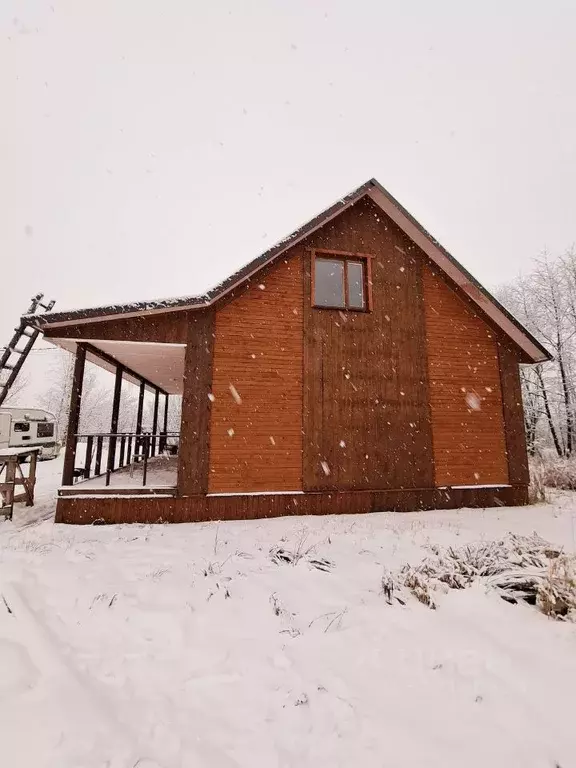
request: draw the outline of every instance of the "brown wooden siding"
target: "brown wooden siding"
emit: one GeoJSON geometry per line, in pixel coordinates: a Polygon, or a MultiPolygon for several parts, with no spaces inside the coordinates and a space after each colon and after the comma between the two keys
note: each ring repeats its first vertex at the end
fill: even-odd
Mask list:
{"type": "Polygon", "coordinates": [[[304,490],[353,489],[419,488],[433,486],[432,444],[428,398],[424,319],[421,274],[422,256],[419,250],[373,202],[362,200],[307,240],[301,248],[307,253],[305,286],[304,477],[304,490]],[[310,256],[305,247],[374,254],[372,261],[372,311],[367,313],[312,308],[311,303],[310,256]]]}
{"type": "Polygon", "coordinates": [[[208,488],[209,453],[210,392],[211,388],[214,332],[214,313],[211,309],[193,313],[189,318],[182,403],[178,473],[178,493],[184,495],[207,492],[208,488]]]}
{"type": "Polygon", "coordinates": [[[500,366],[500,373],[508,462],[509,482],[515,484],[529,484],[529,473],[521,387],[519,371],[519,353],[508,343],[501,341],[498,346],[500,366]]]}
{"type": "Polygon", "coordinates": [[[165,343],[186,343],[188,319],[195,313],[191,311],[172,311],[174,312],[156,313],[129,318],[112,318],[108,320],[67,325],[53,328],[46,328],[45,333],[46,338],[67,338],[89,340],[108,340],[141,341],[165,343]]]}
{"type": "Polygon", "coordinates": [[[215,520],[240,520],[296,515],[352,514],[385,511],[405,512],[434,509],[447,509],[463,507],[485,507],[527,504],[527,486],[512,486],[499,488],[441,489],[335,492],[269,495],[209,496],[192,496],[180,498],[156,498],[152,497],[130,498],[98,498],[64,497],[57,500],[56,523],[89,524],[98,521],[112,524],[125,523],[179,523],[215,520]]]}
{"type": "Polygon", "coordinates": [[[508,482],[508,473],[498,351],[495,333],[487,323],[466,304],[430,266],[425,265],[423,275],[430,392],[436,485],[498,484],[508,482]]]}
{"type": "Polygon", "coordinates": [[[302,376],[303,334],[302,311],[303,298],[302,261],[298,257],[283,261],[216,312],[212,393],[214,397],[211,411],[209,492],[232,492],[298,490],[302,488],[302,376]],[[242,401],[237,403],[231,389],[231,384],[242,401]]]}

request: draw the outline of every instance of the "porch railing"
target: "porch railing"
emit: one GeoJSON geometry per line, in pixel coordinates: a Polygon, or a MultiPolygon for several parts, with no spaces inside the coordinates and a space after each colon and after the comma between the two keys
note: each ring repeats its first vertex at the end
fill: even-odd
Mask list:
{"type": "Polygon", "coordinates": [[[96,433],[75,435],[75,463],[72,477],[65,485],[105,476],[105,485],[109,487],[112,474],[116,471],[136,466],[142,466],[142,486],[146,486],[148,477],[148,465],[150,459],[160,455],[177,455],[179,444],[179,432],[140,433],[96,433]],[[81,445],[85,446],[84,453],[79,449],[81,445]]]}

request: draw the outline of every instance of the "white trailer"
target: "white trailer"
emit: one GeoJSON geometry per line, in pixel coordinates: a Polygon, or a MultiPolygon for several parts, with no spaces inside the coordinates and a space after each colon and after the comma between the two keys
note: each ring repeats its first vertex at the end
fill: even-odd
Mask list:
{"type": "Polygon", "coordinates": [[[42,409],[14,408],[0,408],[0,448],[40,448],[39,459],[52,459],[58,457],[61,447],[61,443],[58,438],[58,431],[54,415],[42,409]]]}

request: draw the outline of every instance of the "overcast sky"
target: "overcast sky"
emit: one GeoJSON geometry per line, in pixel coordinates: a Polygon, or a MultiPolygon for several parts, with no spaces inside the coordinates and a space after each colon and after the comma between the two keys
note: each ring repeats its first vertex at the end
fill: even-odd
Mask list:
{"type": "Polygon", "coordinates": [[[491,287],[525,269],[543,248],[558,253],[576,241],[576,101],[574,96],[576,7],[574,0],[485,0],[475,3],[458,0],[332,0],[2,0],[0,7],[0,84],[2,96],[0,207],[0,344],[5,344],[31,293],[41,290],[57,300],[57,308],[194,293],[209,287],[373,175],[480,280],[491,287]]]}

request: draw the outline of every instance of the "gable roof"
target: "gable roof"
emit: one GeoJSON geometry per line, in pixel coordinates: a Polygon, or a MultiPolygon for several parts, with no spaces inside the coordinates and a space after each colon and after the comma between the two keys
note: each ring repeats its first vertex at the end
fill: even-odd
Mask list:
{"type": "Polygon", "coordinates": [[[40,329],[71,324],[102,321],[117,316],[124,318],[147,314],[208,307],[255,275],[263,268],[272,263],[293,246],[323,226],[364,197],[368,197],[379,206],[462,291],[523,351],[530,362],[541,362],[552,358],[544,346],[512,315],[434,238],[407,211],[376,179],[371,179],[318,215],[204,294],[199,295],[119,304],[26,316],[28,322],[40,329]]]}

